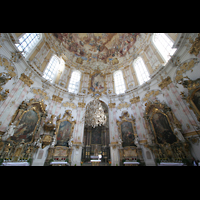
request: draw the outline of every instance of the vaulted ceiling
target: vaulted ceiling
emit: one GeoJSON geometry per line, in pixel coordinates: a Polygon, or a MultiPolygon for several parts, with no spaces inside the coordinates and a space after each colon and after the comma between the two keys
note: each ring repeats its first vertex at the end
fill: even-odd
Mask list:
{"type": "Polygon", "coordinates": [[[104,73],[107,73],[117,69],[121,66],[132,60],[136,52],[135,50],[138,49],[135,45],[138,40],[145,40],[147,35],[144,33],[142,37],[140,33],[53,33],[48,35],[48,37],[55,49],[59,51],[65,59],[68,64],[76,68],[78,68],[84,71],[89,72],[93,71],[98,68],[104,73]]]}

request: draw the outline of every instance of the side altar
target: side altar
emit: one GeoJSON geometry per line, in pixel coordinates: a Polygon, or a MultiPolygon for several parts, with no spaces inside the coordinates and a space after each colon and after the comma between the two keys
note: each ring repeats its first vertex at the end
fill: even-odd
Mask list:
{"type": "Polygon", "coordinates": [[[142,162],[144,162],[142,155],[142,150],[140,147],[138,140],[137,132],[136,131],[135,119],[131,114],[131,118],[130,119],[129,114],[127,111],[123,111],[121,116],[120,117],[121,121],[117,120],[117,123],[119,135],[119,140],[118,142],[120,146],[119,150],[120,160],[120,165],[129,166],[137,166],[142,162]]]}

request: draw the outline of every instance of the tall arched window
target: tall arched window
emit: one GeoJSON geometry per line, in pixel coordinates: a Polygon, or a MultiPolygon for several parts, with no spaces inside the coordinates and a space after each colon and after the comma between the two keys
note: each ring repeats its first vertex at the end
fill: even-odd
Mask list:
{"type": "Polygon", "coordinates": [[[123,75],[121,70],[119,70],[115,72],[114,75],[115,90],[116,94],[120,94],[125,92],[126,88],[125,90],[125,85],[123,75]]]}
{"type": "Polygon", "coordinates": [[[149,77],[149,73],[143,60],[141,57],[138,57],[133,63],[134,68],[138,79],[140,85],[142,85],[142,84],[150,79],[149,77]]]}
{"type": "Polygon", "coordinates": [[[68,88],[68,91],[72,93],[78,93],[79,86],[81,75],[80,71],[76,71],[78,70],[74,71],[73,70],[71,77],[68,88]]]}
{"type": "Polygon", "coordinates": [[[27,33],[23,35],[19,40],[20,44],[15,44],[19,50],[20,51],[21,51],[24,56],[25,57],[29,56],[28,55],[35,46],[37,45],[41,38],[41,34],[39,33],[27,33]]]}
{"type": "Polygon", "coordinates": [[[176,48],[172,48],[173,44],[173,42],[168,38],[166,34],[162,33],[154,33],[153,38],[153,42],[160,53],[163,57],[166,63],[169,60],[171,55],[173,55],[176,50],[176,48]]]}
{"type": "Polygon", "coordinates": [[[44,72],[44,73],[43,77],[48,80],[52,82],[54,78],[57,73],[57,72],[59,65],[59,58],[58,60],[57,56],[54,55],[54,57],[53,55],[44,72]]]}

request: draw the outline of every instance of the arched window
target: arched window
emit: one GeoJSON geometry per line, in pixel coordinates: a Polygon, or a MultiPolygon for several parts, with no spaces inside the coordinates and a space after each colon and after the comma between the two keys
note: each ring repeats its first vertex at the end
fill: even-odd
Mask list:
{"type": "Polygon", "coordinates": [[[48,80],[52,82],[54,78],[57,73],[57,72],[59,65],[59,58],[58,60],[57,56],[54,55],[54,57],[53,55],[44,72],[44,73],[43,77],[48,80]]]}
{"type": "Polygon", "coordinates": [[[125,90],[125,85],[122,72],[123,71],[119,70],[115,72],[114,75],[115,90],[116,94],[120,94],[125,92],[126,88],[125,90]]]}
{"type": "Polygon", "coordinates": [[[15,44],[19,50],[20,51],[21,51],[24,56],[25,57],[29,56],[28,55],[35,46],[37,45],[41,38],[41,34],[39,33],[27,33],[23,35],[19,40],[20,44],[15,44]]]}
{"type": "Polygon", "coordinates": [[[68,88],[68,91],[72,93],[78,93],[79,86],[81,75],[80,71],[76,71],[78,70],[74,71],[73,70],[71,77],[68,88]]]}
{"type": "Polygon", "coordinates": [[[166,63],[169,60],[171,55],[173,55],[176,50],[176,48],[172,48],[173,44],[173,42],[168,38],[166,34],[162,33],[154,33],[153,38],[153,42],[160,53],[163,57],[166,63]]]}
{"type": "Polygon", "coordinates": [[[138,79],[140,85],[142,85],[142,84],[150,79],[149,77],[149,73],[143,60],[141,57],[138,57],[133,63],[134,68],[138,79]]]}

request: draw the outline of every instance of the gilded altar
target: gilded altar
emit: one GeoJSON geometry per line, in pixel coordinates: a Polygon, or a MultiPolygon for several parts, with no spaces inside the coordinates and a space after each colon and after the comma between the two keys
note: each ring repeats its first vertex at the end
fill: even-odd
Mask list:
{"type": "Polygon", "coordinates": [[[142,151],[139,145],[138,138],[136,130],[135,118],[131,115],[131,119],[129,116],[129,114],[127,111],[123,111],[122,114],[122,116],[118,117],[122,120],[117,120],[117,123],[119,135],[119,141],[121,142],[117,142],[120,144],[119,152],[120,158],[120,165],[121,165],[126,161],[133,162],[137,162],[138,161],[143,162],[142,151]]]}
{"type": "Polygon", "coordinates": [[[164,161],[167,162],[180,162],[186,160],[190,160],[192,156],[191,155],[189,148],[190,147],[189,143],[182,133],[181,124],[176,117],[172,111],[170,107],[169,108],[166,104],[160,103],[157,99],[154,103],[149,101],[144,105],[146,106],[144,114],[145,123],[145,127],[148,131],[148,138],[145,147],[149,148],[154,153],[156,162],[164,161]]]}
{"type": "Polygon", "coordinates": [[[27,161],[31,162],[33,155],[38,148],[35,142],[40,138],[39,134],[41,125],[46,117],[46,110],[45,112],[46,105],[41,101],[36,101],[33,99],[29,101],[23,101],[16,111],[12,117],[11,121],[5,133],[1,136],[0,143],[0,156],[1,160],[6,161],[14,162],[27,161]]]}
{"type": "Polygon", "coordinates": [[[55,139],[54,144],[49,148],[47,157],[46,162],[47,163],[50,161],[64,162],[66,161],[70,163],[71,163],[71,159],[73,138],[72,135],[76,122],[77,121],[73,120],[72,111],[70,110],[66,110],[61,119],[59,114],[58,118],[57,116],[55,131],[55,136],[54,134],[55,139]]]}

